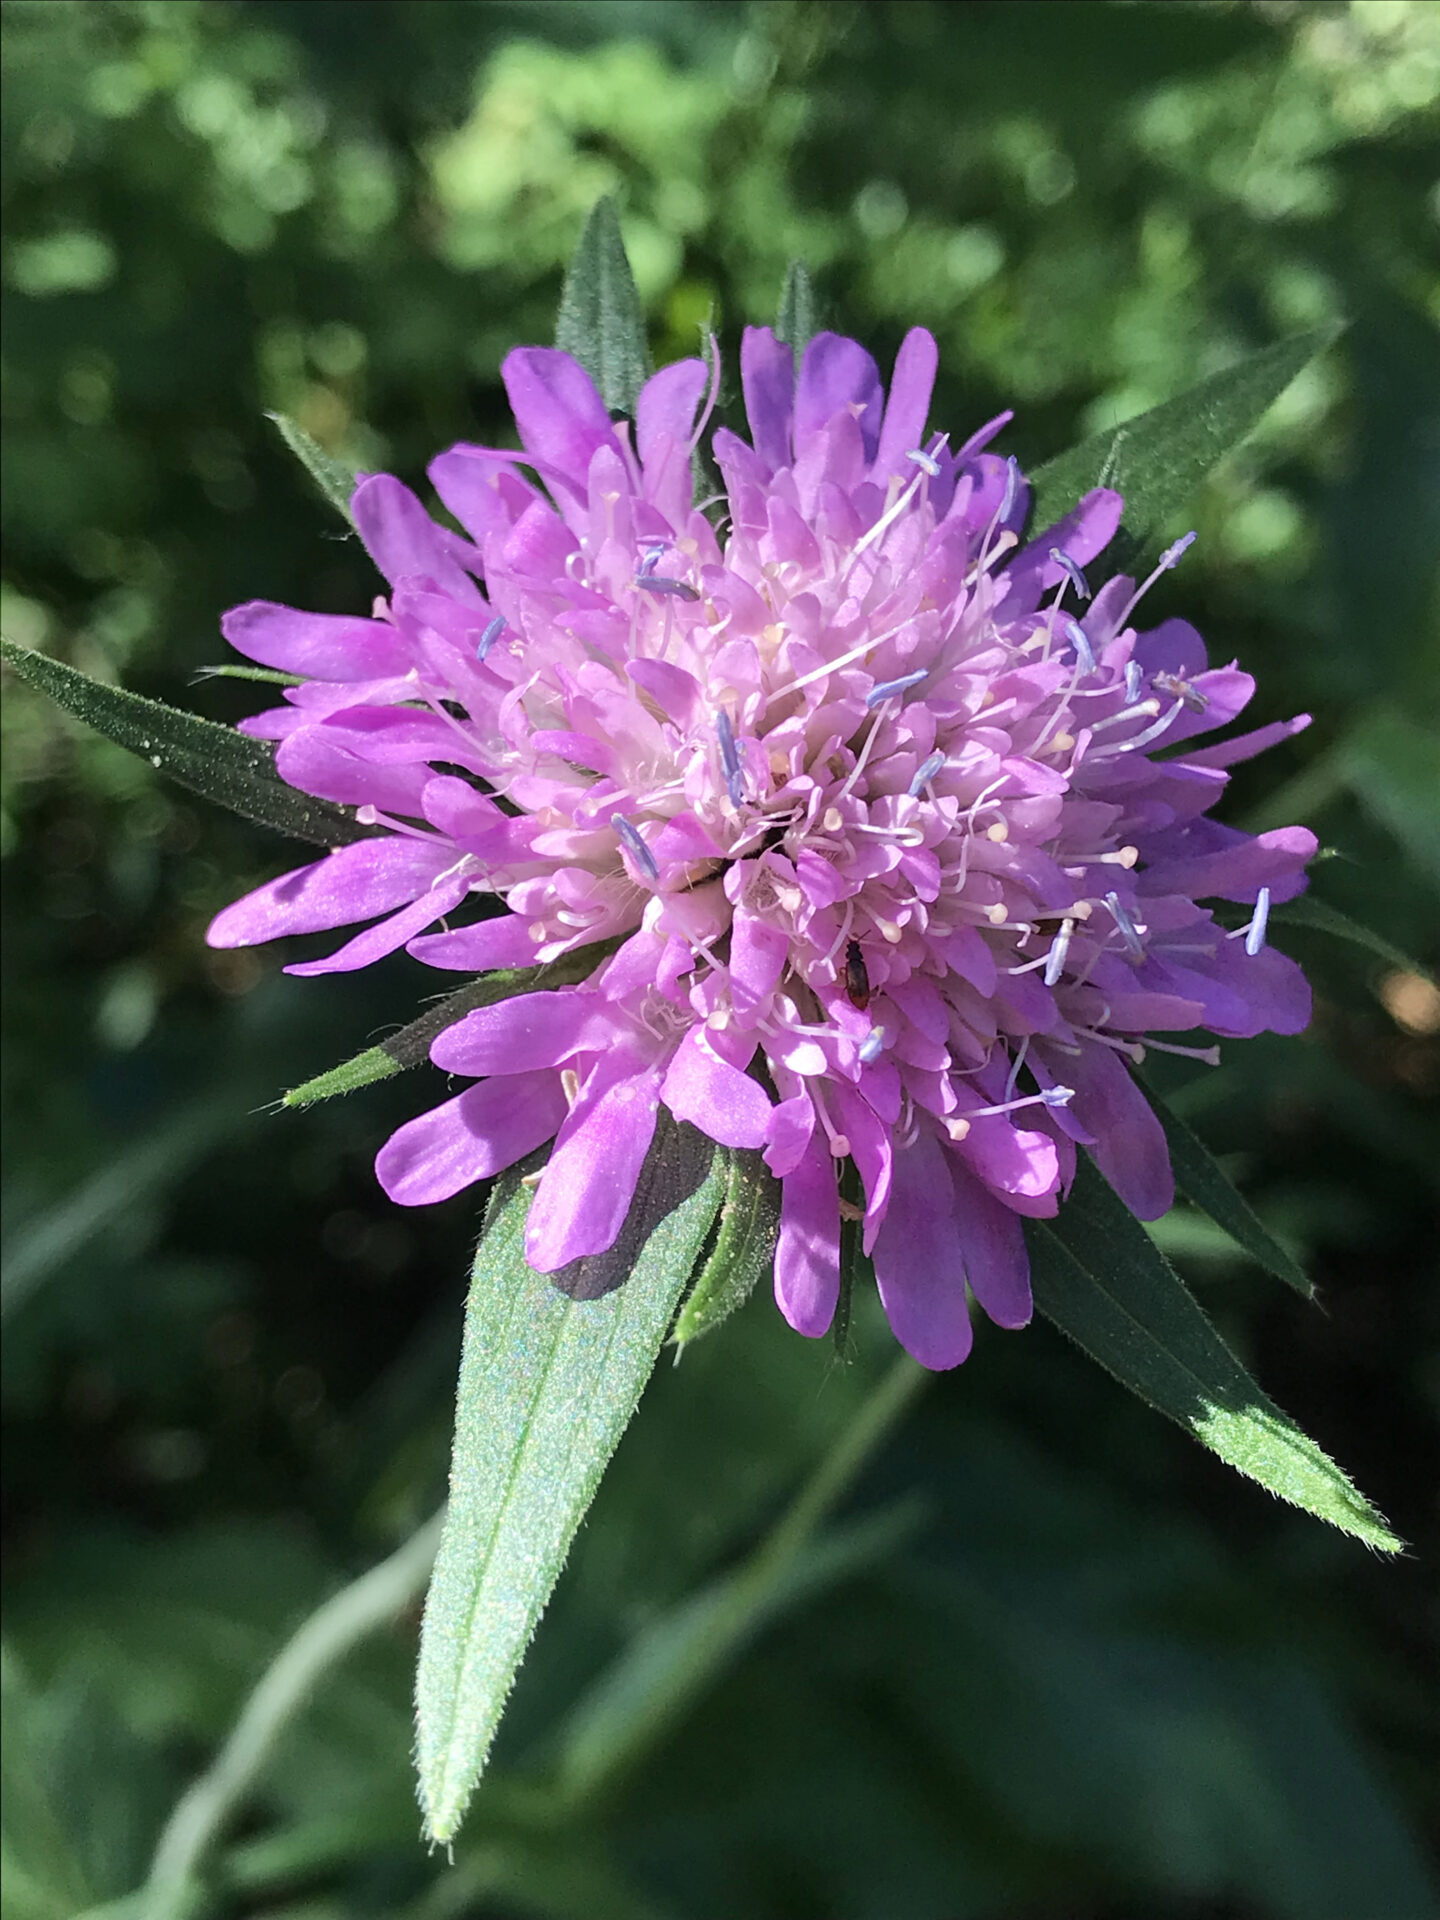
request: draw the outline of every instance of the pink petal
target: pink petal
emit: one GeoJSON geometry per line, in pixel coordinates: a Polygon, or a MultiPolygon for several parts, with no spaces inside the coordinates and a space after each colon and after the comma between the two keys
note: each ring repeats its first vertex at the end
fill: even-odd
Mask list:
{"type": "Polygon", "coordinates": [[[324,958],[286,966],[285,972],[302,978],[332,973],[353,971],[370,964],[398,950],[415,934],[451,910],[468,891],[468,881],[462,877],[427,892],[412,904],[359,934],[334,953],[324,958]]]}
{"type": "Polygon", "coordinates": [[[966,1359],[972,1343],[961,1244],[956,1232],[953,1188],[945,1154],[933,1134],[923,1128],[911,1145],[894,1153],[893,1191],[873,1248],[876,1278],[889,1323],[900,1343],[925,1367],[935,1370],[949,1369],[966,1359]]]}
{"type": "Polygon", "coordinates": [[[742,388],[754,452],[771,472],[791,464],[791,426],[795,387],[795,364],[792,346],[780,341],[770,328],[746,328],[743,332],[740,357],[742,388]]]}
{"type": "Polygon", "coordinates": [[[411,942],[408,950],[414,958],[436,968],[481,973],[506,968],[536,965],[537,943],[531,937],[529,923],[513,914],[504,914],[451,932],[424,936],[411,942]]]}
{"type": "Polygon", "coordinates": [[[455,856],[448,845],[404,835],[372,838],[340,849],[320,860],[276,879],[220,911],[205,935],[209,946],[223,948],[248,946],[287,935],[322,931],[389,913],[424,892],[455,856]]]}
{"type": "Polygon", "coordinates": [[[534,347],[514,349],[502,363],[501,373],[525,450],[550,466],[583,496],[591,458],[598,447],[615,439],[609,413],[591,378],[575,359],[561,350],[534,347]]]}
{"type": "Polygon", "coordinates": [[[666,439],[678,447],[687,448],[694,426],[695,414],[709,382],[709,370],[701,359],[686,359],[665,367],[646,382],[638,396],[635,425],[636,449],[643,467],[648,468],[661,440],[666,439]]]}
{"type": "Polygon", "coordinates": [[[421,818],[423,792],[432,775],[425,764],[378,766],[358,758],[344,748],[334,730],[326,726],[307,725],[291,733],[281,744],[276,754],[276,769],[284,781],[303,792],[344,805],[372,805],[390,814],[421,818]]]}
{"type": "Polygon", "coordinates": [[[761,1012],[768,1003],[783,970],[789,952],[789,941],[783,931],[746,908],[738,907],[733,915],[730,966],[732,1003],[737,1014],[743,1016],[761,1012]]]}
{"type": "Polygon", "coordinates": [[[1026,1325],[1033,1313],[1027,1253],[1020,1218],[968,1171],[955,1154],[946,1154],[955,1193],[955,1225],[963,1252],[969,1286],[990,1320],[1001,1327],[1017,1329],[1026,1325]]]}
{"type": "Polygon", "coordinates": [[[427,469],[429,479],[446,508],[459,520],[482,550],[487,538],[503,536],[528,507],[541,498],[536,489],[515,470],[515,455],[494,452],[477,446],[459,444],[434,458],[427,469]]]}
{"type": "Polygon", "coordinates": [[[938,349],[931,333],[918,327],[908,331],[896,358],[875,461],[876,475],[908,470],[907,453],[922,446],[938,362],[938,349]]]}
{"type": "Polygon", "coordinates": [[[678,1120],[687,1120],[718,1143],[735,1148],[757,1148],[764,1144],[772,1105],[759,1083],[715,1055],[706,1043],[704,1027],[696,1025],[687,1032],[673,1058],[663,1082],[662,1099],[678,1120]]]}
{"type": "Polygon", "coordinates": [[[566,1116],[567,1105],[558,1073],[536,1072],[486,1081],[401,1127],[382,1148],[375,1163],[379,1183],[390,1198],[403,1206],[425,1205],[440,1201],[506,1168],[553,1136],[566,1116]]]}
{"type": "Polygon", "coordinates": [[[352,497],[351,510],[361,537],[380,571],[392,585],[405,578],[424,577],[465,606],[478,607],[484,604],[473,578],[455,557],[466,548],[456,535],[447,533],[433,521],[416,495],[393,476],[378,473],[362,481],[352,497]]]}
{"type": "Polygon", "coordinates": [[[559,1065],[581,1051],[600,1052],[626,1031],[611,1006],[596,993],[574,989],[523,993],[471,1012],[439,1035],[431,1047],[431,1060],[444,1070],[478,1076],[509,1074],[559,1065]]]}
{"type": "Polygon", "coordinates": [[[819,332],[810,340],[803,355],[795,395],[794,436],[797,453],[805,439],[824,429],[837,412],[848,410],[859,420],[866,458],[873,462],[879,441],[883,403],[883,390],[874,359],[858,342],[830,332],[819,332]]]}
{"type": "Polygon", "coordinates": [[[774,1270],[774,1291],[777,1304],[790,1326],[807,1337],[820,1337],[831,1325],[839,1295],[840,1217],[836,1167],[823,1134],[816,1132],[807,1150],[783,1180],[781,1218],[774,1270]]]}
{"type": "Polygon", "coordinates": [[[585,1255],[603,1252],[613,1245],[624,1224],[655,1129],[658,1111],[660,1071],[656,1066],[634,1073],[635,1057],[628,1054],[617,1064],[623,1074],[578,1102],[561,1129],[529,1213],[526,1231],[526,1259],[536,1271],[550,1273],[585,1255]]]}
{"type": "Polygon", "coordinates": [[[266,601],[253,601],[229,610],[222,618],[220,629],[231,646],[252,660],[269,667],[314,678],[351,683],[407,674],[414,663],[412,651],[401,632],[387,622],[304,612],[266,601]]]}
{"type": "Polygon", "coordinates": [[[1130,1209],[1142,1220],[1160,1218],[1174,1202],[1174,1182],[1162,1126],[1118,1054],[1103,1045],[1090,1042],[1070,1065],[1070,1082],[1076,1090],[1072,1110],[1097,1139],[1092,1155],[1101,1171],[1130,1209]]]}
{"type": "Polygon", "coordinates": [[[1184,754],[1183,765],[1222,769],[1250,758],[1305,730],[1312,723],[1310,714],[1302,714],[1286,721],[1275,722],[1229,740],[1184,754]]]}

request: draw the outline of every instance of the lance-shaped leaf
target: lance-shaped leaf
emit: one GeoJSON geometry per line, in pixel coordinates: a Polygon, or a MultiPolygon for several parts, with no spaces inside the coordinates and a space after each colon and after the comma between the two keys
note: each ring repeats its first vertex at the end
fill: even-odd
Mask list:
{"type": "Polygon", "coordinates": [[[1337,336],[1338,328],[1322,328],[1301,334],[1251,354],[1171,400],[1116,427],[1090,437],[1036,469],[1032,477],[1035,499],[1032,526],[1042,529],[1060,518],[1090,489],[1103,485],[1118,489],[1125,501],[1123,529],[1109,556],[1121,567],[1128,566],[1170,516],[1180,510],[1220,457],[1243,440],[1296,374],[1337,336]]]}
{"type": "Polygon", "coordinates": [[[780,1220],[780,1188],[757,1151],[726,1149],[726,1191],[714,1244],[677,1319],[672,1341],[680,1348],[719,1325],[746,1301],[761,1277],[771,1271],[780,1220]]]}
{"type": "Polygon", "coordinates": [[[1434,977],[1424,965],[1375,931],[1359,922],[1307,891],[1294,899],[1272,909],[1272,923],[1288,924],[1324,933],[1373,954],[1401,971],[1413,973],[1434,984],[1434,977]]]}
{"type": "Polygon", "coordinates": [[[287,785],[274,770],[274,747],[222,725],[125,690],[103,684],[54,659],[7,641],[0,643],[0,654],[20,677],[112,741],[148,760],[157,771],[187,788],[243,816],[292,837],[333,848],[359,841],[376,831],[360,825],[349,811],[328,801],[312,798],[287,785]]]}
{"type": "Polygon", "coordinates": [[[326,500],[353,528],[355,524],[349,502],[356,488],[358,475],[350,467],[329,455],[289,416],[272,411],[268,416],[293,454],[299,459],[326,500]]]}
{"type": "Polygon", "coordinates": [[[1176,1182],[1183,1193],[1268,1271],[1307,1298],[1313,1298],[1313,1286],[1305,1272],[1264,1225],[1201,1140],[1153,1087],[1145,1083],[1143,1089],[1165,1132],[1176,1182]]]}
{"type": "Polygon", "coordinates": [[[643,310],[626,253],[615,203],[607,196],[597,201],[585,225],[564,281],[556,328],[556,345],[581,362],[612,412],[632,415],[650,365],[643,310]]]}
{"type": "Polygon", "coordinates": [[[1333,1462],[1251,1380],[1145,1231],[1092,1165],[1083,1158],[1071,1194],[1054,1222],[1026,1222],[1036,1306],[1072,1340],[1148,1404],[1178,1422],[1222,1459],[1278,1496],[1377,1548],[1396,1552],[1403,1544],[1333,1462]]]}
{"type": "Polygon", "coordinates": [[[787,267],[782,287],[775,329],[777,338],[791,346],[797,365],[807,345],[817,330],[817,308],[813,284],[807,268],[802,261],[792,260],[787,267]]]}
{"type": "Polygon", "coordinates": [[[630,1212],[640,1241],[626,1283],[598,1298],[574,1298],[528,1268],[523,1251],[530,1192],[515,1176],[502,1183],[477,1255],[467,1309],[451,1475],[450,1507],[424,1617],[417,1682],[417,1757],[427,1832],[442,1843],[454,1836],[483,1765],[517,1669],[606,1466],[651,1373],[672,1315],[724,1195],[724,1168],[710,1140],[663,1115],[630,1212]]]}
{"type": "Polygon", "coordinates": [[[351,1092],[420,1064],[428,1058],[431,1045],[440,1033],[472,1011],[521,994],[571,985],[585,979],[622,943],[624,936],[616,936],[577,948],[553,961],[533,968],[495,970],[447,996],[391,1036],[286,1093],[280,1102],[287,1107],[304,1107],[351,1092]]]}

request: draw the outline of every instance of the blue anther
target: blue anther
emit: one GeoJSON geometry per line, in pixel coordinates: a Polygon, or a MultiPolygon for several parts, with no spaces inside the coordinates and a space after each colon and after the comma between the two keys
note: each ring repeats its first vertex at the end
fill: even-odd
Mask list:
{"type": "Polygon", "coordinates": [[[698,601],[700,597],[699,591],[688,583],[673,578],[642,573],[635,576],[634,584],[649,591],[671,595],[691,602],[698,601]]]}
{"type": "Polygon", "coordinates": [[[1001,522],[1007,521],[1016,503],[1020,482],[1020,470],[1018,461],[1014,455],[1007,457],[1007,474],[1005,488],[1000,507],[999,518],[1001,522]]]}
{"type": "Polygon", "coordinates": [[[1071,618],[1067,618],[1066,630],[1083,673],[1087,675],[1095,671],[1096,664],[1094,654],[1088,639],[1078,622],[1071,618]]]}
{"type": "Polygon", "coordinates": [[[1049,557],[1063,569],[1074,591],[1081,600],[1088,600],[1092,597],[1085,575],[1078,563],[1062,549],[1053,546],[1049,551],[1049,557]]]}
{"type": "Polygon", "coordinates": [[[865,704],[868,709],[872,709],[887,700],[917,685],[928,677],[928,669],[923,669],[889,682],[876,683],[866,697],[865,704]]]}
{"type": "Polygon", "coordinates": [[[641,542],[642,561],[637,578],[646,579],[653,575],[655,568],[666,549],[666,543],[662,541],[641,542]]]}
{"type": "Polygon", "coordinates": [[[501,633],[508,624],[503,617],[497,616],[490,621],[483,630],[476,652],[477,661],[483,663],[501,633]]]}
{"type": "Polygon", "coordinates": [[[1115,891],[1105,894],[1105,904],[1109,909],[1129,953],[1136,958],[1143,958],[1144,946],[1136,923],[1115,891]]]}
{"type": "Polygon", "coordinates": [[[861,1043],[858,1052],[860,1063],[867,1065],[873,1063],[879,1056],[883,1049],[885,1041],[885,1031],[883,1027],[873,1027],[861,1043]]]}
{"type": "Polygon", "coordinates": [[[908,788],[909,797],[916,798],[946,764],[946,755],[940,752],[934,752],[919,767],[908,788]]]}
{"type": "Polygon", "coordinates": [[[940,476],[941,468],[939,462],[927,452],[921,449],[913,449],[908,452],[906,458],[913,462],[932,478],[940,476]]]}
{"type": "Polygon", "coordinates": [[[1132,659],[1125,666],[1125,692],[1127,701],[1133,703],[1138,700],[1143,687],[1143,670],[1139,662],[1132,659]]]}
{"type": "Polygon", "coordinates": [[[1059,981],[1063,971],[1073,933],[1073,922],[1066,919],[1052,942],[1043,975],[1044,984],[1048,987],[1054,987],[1059,981]]]}
{"type": "Polygon", "coordinates": [[[611,815],[610,822],[636,864],[652,882],[658,881],[660,871],[656,860],[637,830],[623,814],[617,812],[611,815]]]}
{"type": "Polygon", "coordinates": [[[1244,944],[1246,954],[1251,957],[1257,956],[1265,945],[1271,897],[1271,891],[1268,886],[1259,888],[1254,914],[1246,935],[1244,944]]]}
{"type": "Polygon", "coordinates": [[[1157,570],[1169,570],[1176,565],[1196,539],[1197,535],[1195,531],[1190,531],[1181,537],[1161,555],[1157,570]]]}
{"type": "Polygon", "coordinates": [[[1039,1097],[1042,1103],[1048,1108],[1054,1109],[1067,1106],[1073,1100],[1075,1091],[1072,1087],[1058,1086],[1042,1090],[1039,1097]]]}
{"type": "Polygon", "coordinates": [[[737,807],[742,804],[744,795],[743,770],[730,719],[723,709],[717,712],[716,725],[723,767],[730,799],[737,807]]]}

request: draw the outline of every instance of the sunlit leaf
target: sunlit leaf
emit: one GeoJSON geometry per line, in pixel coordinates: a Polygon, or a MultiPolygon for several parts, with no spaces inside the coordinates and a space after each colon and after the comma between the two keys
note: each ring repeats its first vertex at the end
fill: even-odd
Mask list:
{"type": "Polygon", "coordinates": [[[1253,353],[1173,399],[1118,426],[1091,436],[1037,468],[1031,477],[1035,495],[1032,525],[1040,529],[1060,518],[1090,489],[1102,485],[1116,488],[1126,500],[1122,530],[1107,556],[1121,567],[1129,565],[1173,514],[1183,508],[1204,476],[1225,453],[1242,441],[1299,371],[1335,339],[1338,329],[1323,328],[1300,334],[1253,353]]]}
{"type": "Polygon", "coordinates": [[[273,411],[268,415],[293,454],[299,459],[326,500],[352,526],[356,525],[349,505],[359,477],[355,471],[326,453],[302,427],[287,415],[273,411]]]}
{"type": "Polygon", "coordinates": [[[608,407],[615,413],[632,414],[650,365],[643,310],[627,256],[615,204],[607,195],[597,201],[586,223],[565,278],[556,327],[556,346],[573,355],[590,375],[608,407]]]}
{"type": "Polygon", "coordinates": [[[530,1190],[514,1176],[502,1186],[477,1255],[467,1311],[452,1463],[450,1509],[426,1608],[417,1681],[417,1755],[426,1828],[440,1842],[453,1837],[482,1769],[515,1674],[609,1458],[629,1422],[724,1193],[724,1166],[709,1140],[663,1116],[629,1216],[642,1241],[624,1284],[597,1298],[574,1298],[528,1268],[523,1251],[530,1190]]]}
{"type": "Polygon", "coordinates": [[[677,1319],[673,1339],[679,1348],[719,1325],[747,1299],[759,1280],[771,1270],[779,1223],[780,1189],[757,1151],[727,1150],[727,1184],[716,1241],[677,1319]]]}
{"type": "Polygon", "coordinates": [[[1149,1405],[1173,1419],[1233,1467],[1292,1504],[1383,1551],[1398,1551],[1403,1544],[1333,1462],[1251,1380],[1140,1224],[1083,1156],[1071,1194],[1054,1222],[1026,1222],[1036,1306],[1071,1339],[1149,1405]]]}
{"type": "Polygon", "coordinates": [[[8,641],[0,641],[0,655],[25,681],[114,742],[147,760],[158,772],[207,799],[291,837],[334,848],[369,837],[375,830],[361,826],[347,809],[304,794],[284,782],[274,770],[274,747],[217,723],[93,679],[56,660],[8,641]]]}
{"type": "Polygon", "coordinates": [[[1144,1091],[1165,1132],[1176,1181],[1182,1192],[1268,1271],[1309,1299],[1315,1289],[1304,1271],[1264,1225],[1201,1140],[1154,1088],[1146,1084],[1144,1091]]]}

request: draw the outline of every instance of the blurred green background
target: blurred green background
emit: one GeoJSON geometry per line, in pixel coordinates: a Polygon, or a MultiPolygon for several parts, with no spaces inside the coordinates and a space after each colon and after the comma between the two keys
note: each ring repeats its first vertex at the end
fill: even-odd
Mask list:
{"type": "MultiPolygon", "coordinates": [[[[708,315],[732,355],[742,323],[770,320],[787,258],[810,261],[829,320],[888,356],[914,322],[941,340],[936,419],[960,432],[1014,404],[1011,448],[1031,460],[1170,395],[1251,347],[1335,317],[1351,324],[1193,503],[1198,547],[1153,598],[1259,673],[1258,720],[1312,710],[1314,728],[1235,780],[1230,819],[1313,824],[1327,852],[1313,888],[1422,964],[1440,958],[1440,347],[1440,9],[1426,0],[1235,4],[731,4],[729,0],[220,0],[11,0],[4,13],[4,633],[102,676],[225,719],[259,703],[196,671],[222,658],[217,614],[246,597],[358,611],[377,582],[262,417],[284,409],[335,454],[418,481],[433,450],[506,433],[497,364],[512,343],[549,339],[563,263],[597,194],[616,193],[659,360],[691,351],[708,315]]],[[[1322,1303],[1307,1308],[1183,1210],[1156,1231],[1259,1379],[1359,1481],[1417,1550],[1388,1564],[1241,1483],[1040,1327],[982,1338],[968,1366],[933,1383],[761,1630],[679,1719],[579,1803],[555,1793],[612,1661],[750,1548],[849,1420],[889,1353],[868,1322],[849,1365],[790,1334],[763,1298],[652,1384],[545,1621],[453,1865],[421,1850],[408,1766],[413,1616],[348,1661],[284,1737],[214,1856],[207,1915],[540,1916],[637,1920],[1419,1920],[1437,1910],[1424,1859],[1436,1777],[1433,1635],[1440,995],[1414,967],[1290,929],[1318,991],[1305,1039],[1231,1045],[1219,1071],[1166,1078],[1267,1221],[1311,1263],[1322,1303]]],[[[369,1170],[385,1131],[442,1092],[418,1074],[302,1116],[266,1110],[276,1092],[366,1044],[436,984],[402,956],[362,976],[287,980],[280,954],[205,950],[208,915],[294,851],[179,794],[12,682],[5,689],[6,1916],[64,1920],[133,1890],[175,1797],[208,1761],[270,1657],[316,1602],[403,1539],[441,1497],[475,1195],[419,1216],[388,1207],[369,1170]]]]}

